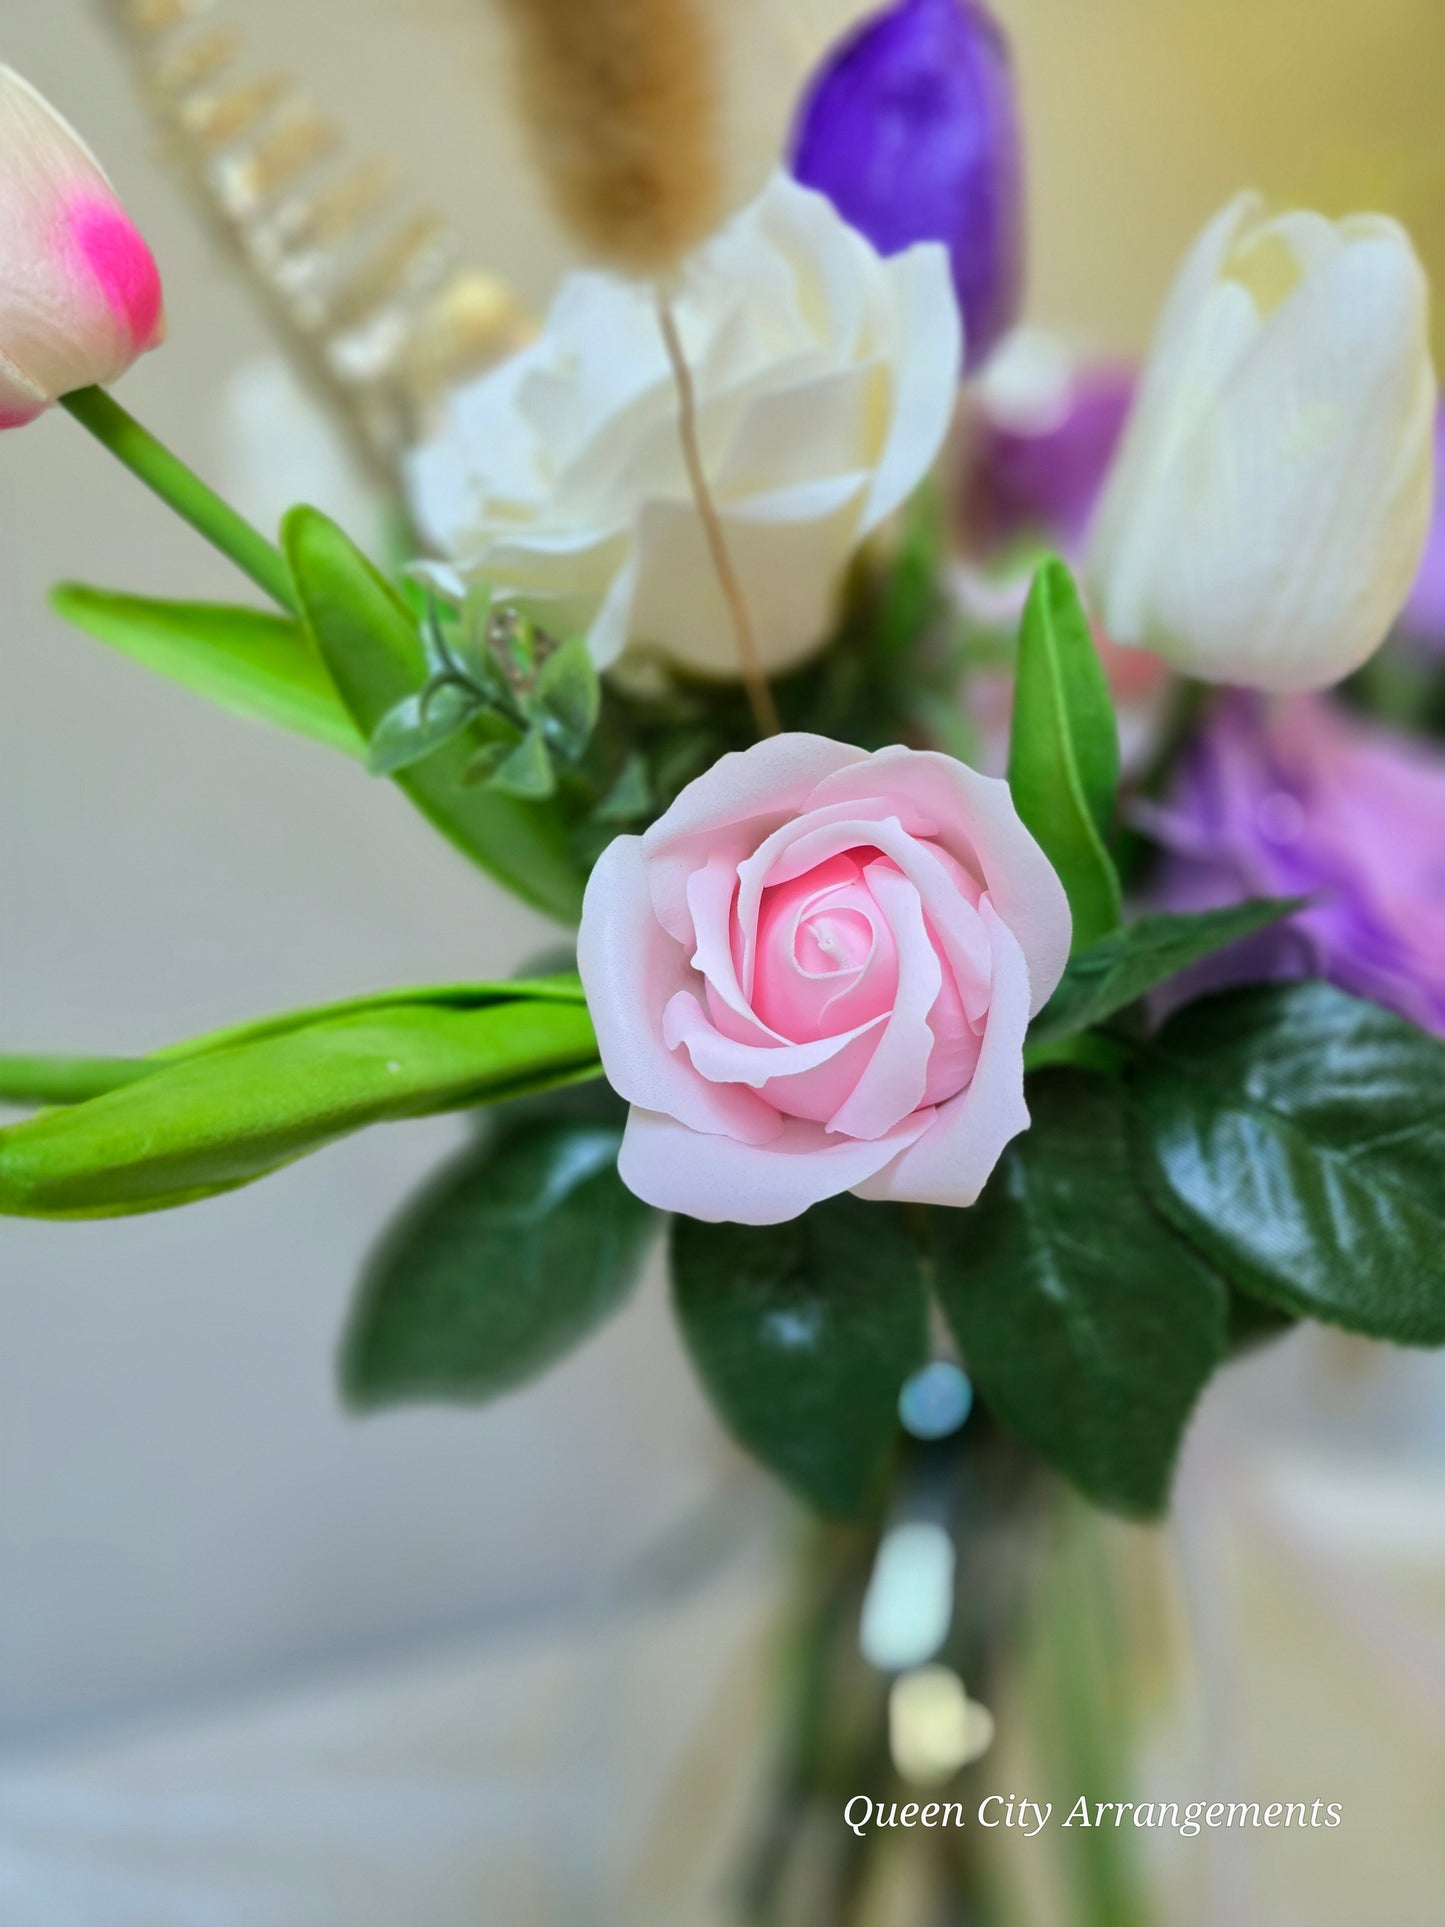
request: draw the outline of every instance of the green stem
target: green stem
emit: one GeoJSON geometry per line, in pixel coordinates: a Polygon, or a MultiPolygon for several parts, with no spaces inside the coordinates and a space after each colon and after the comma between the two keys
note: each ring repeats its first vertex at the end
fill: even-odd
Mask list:
{"type": "Polygon", "coordinates": [[[299,613],[288,567],[279,547],[267,540],[102,389],[90,386],[61,397],[61,405],[155,494],[229,559],[287,613],[299,613]]]}
{"type": "Polygon", "coordinates": [[[159,1067],[145,1059],[43,1055],[0,1055],[0,1103],[28,1106],[68,1105],[91,1099],[152,1074],[159,1067]]]}

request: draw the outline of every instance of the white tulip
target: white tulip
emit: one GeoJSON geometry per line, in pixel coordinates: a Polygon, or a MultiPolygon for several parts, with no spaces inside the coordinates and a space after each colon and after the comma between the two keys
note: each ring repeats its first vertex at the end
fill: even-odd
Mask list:
{"type": "MultiPolygon", "coordinates": [[[[859,543],[901,504],[937,458],[952,416],[961,361],[961,325],[944,248],[924,244],[886,261],[819,196],[782,176],[687,263],[675,305],[680,334],[696,385],[704,462],[768,671],[796,664],[827,638],[844,569],[859,543]]],[[[650,286],[598,273],[576,273],[564,283],[539,340],[454,396],[439,430],[410,461],[409,495],[420,529],[444,560],[430,575],[450,593],[481,579],[559,633],[586,632],[594,662],[606,668],[629,647],[654,650],[700,675],[739,675],[732,622],[712,567],[679,447],[677,398],[650,286]]]]}
{"type": "Polygon", "coordinates": [[[1384,216],[1358,216],[1336,223],[1303,211],[1267,218],[1257,197],[1247,195],[1218,215],[1194,246],[1170,295],[1090,545],[1088,572],[1104,625],[1115,641],[1148,646],[1193,677],[1283,692],[1325,687],[1350,674],[1379,647],[1408,597],[1424,552],[1432,509],[1436,383],[1428,347],[1428,282],[1406,234],[1384,216]]]}

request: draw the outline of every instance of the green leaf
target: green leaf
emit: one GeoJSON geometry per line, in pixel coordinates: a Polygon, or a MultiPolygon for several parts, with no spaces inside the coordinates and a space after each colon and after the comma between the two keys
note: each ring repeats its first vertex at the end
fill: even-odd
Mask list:
{"type": "Polygon", "coordinates": [[[491,767],[485,769],[485,785],[493,792],[520,798],[541,800],[550,797],[556,789],[556,780],[547,746],[540,730],[532,729],[519,744],[509,750],[491,767]]]}
{"type": "Polygon", "coordinates": [[[402,1008],[429,1008],[463,1011],[496,1006],[521,999],[585,1005],[585,993],[576,970],[507,979],[422,987],[402,987],[362,994],[323,1005],[303,1007],[224,1027],[158,1050],[144,1061],[155,1067],[236,1046],[288,1035],[337,1019],[367,1015],[383,1015],[402,1008]]]}
{"type": "Polygon", "coordinates": [[[1202,1000],[1179,1013],[1140,1052],[1128,1087],[1138,1111],[1133,1136],[1138,1171],[1158,1208],[1233,1284],[1284,1311],[1400,1343],[1439,1345],[1445,1336],[1445,1044],[1385,1010],[1321,983],[1252,988],[1202,1000]]]}
{"type": "Polygon", "coordinates": [[[1095,943],[1118,926],[1121,913],[1121,887],[1105,841],[1111,829],[1118,784],[1118,741],[1109,690],[1072,577],[1061,562],[1051,559],[1039,569],[1026,608],[1021,629],[1008,778],[1017,809],[1061,876],[1073,911],[1075,947],[1095,943]]]}
{"type": "Polygon", "coordinates": [[[937,1292],[969,1371],[999,1419],[1097,1504],[1132,1515],[1152,1516],[1164,1508],[1180,1442],[1199,1393],[1225,1355],[1228,1296],[1222,1281],[1151,1209],[1130,1166],[1125,1103],[1116,1080],[1055,1070],[1031,1086],[1032,1128],[1010,1148],[979,1202],[968,1211],[935,1211],[931,1216],[937,1292]]]}
{"type": "Polygon", "coordinates": [[[1191,965],[1266,928],[1303,908],[1304,899],[1255,899],[1224,909],[1188,914],[1147,916],[1074,954],[1055,993],[1030,1030],[1030,1044],[1040,1044],[1067,1037],[1107,1019],[1191,965]]]}
{"type": "Polygon", "coordinates": [[[347,1402],[361,1410],[421,1400],[479,1402],[522,1384],[574,1347],[621,1306],[637,1278],[656,1217],[622,1185],[615,1169],[621,1131],[609,1125],[548,1121],[515,1130],[465,1153],[404,1213],[368,1266],[343,1346],[341,1372],[347,1402]]]}
{"type": "Polygon", "coordinates": [[[0,1103],[27,1106],[70,1104],[87,1100],[152,1074],[154,1068],[146,1059],[55,1055],[51,1054],[0,1054],[0,1103]]]}
{"type": "Polygon", "coordinates": [[[653,786],[645,757],[634,751],[628,757],[615,783],[591,813],[591,821],[602,826],[625,825],[634,823],[649,813],[654,806],[653,786]]]}
{"type": "Polygon", "coordinates": [[[374,1008],[171,1060],[155,1074],[66,1110],[50,1111],[0,1132],[0,1211],[14,1215],[72,1218],[119,1215],[180,1205],[247,1183],[369,1124],[506,1100],[600,1072],[586,1006],[569,1000],[518,998],[472,1009],[422,1005],[374,1008]]]}
{"type": "Polygon", "coordinates": [[[600,681],[584,637],[578,635],[549,653],[537,676],[534,695],[541,708],[554,724],[562,746],[569,754],[580,755],[597,724],[601,700],[600,681]]]}
{"type": "Polygon", "coordinates": [[[138,1058],[97,1058],[54,1054],[0,1055],[0,1101],[22,1104],[66,1104],[80,1102],[162,1070],[169,1064],[237,1045],[289,1034],[335,1018],[382,1012],[404,1007],[475,1009],[523,997],[537,1000],[585,1004],[585,993],[574,969],[490,982],[393,989],[272,1015],[220,1029],[138,1058]]]}
{"type": "Polygon", "coordinates": [[[150,669],[236,713],[300,733],[359,759],[365,755],[365,742],[339,698],[329,675],[301,623],[243,607],[159,600],[117,593],[77,584],[62,584],[52,591],[52,607],[67,621],[150,669]]]}
{"type": "Polygon", "coordinates": [[[860,1513],[877,1484],[897,1431],[896,1401],[901,1385],[927,1354],[927,1308],[922,1262],[900,1211],[844,1196],[820,1205],[790,1223],[764,1228],[676,1219],[673,1227],[672,1256],[675,1307],[693,1361],[723,1421],[745,1447],[822,1512],[844,1517],[860,1513]]]}
{"type": "MultiPolygon", "coordinates": [[[[430,669],[417,623],[400,599],[339,528],[314,509],[297,508],[285,519],[283,540],[306,618],[321,654],[356,725],[368,741],[385,716],[424,685],[430,669]]],[[[570,855],[568,819],[558,806],[523,802],[490,789],[463,787],[462,778],[472,752],[463,734],[394,779],[444,835],[515,894],[564,922],[577,921],[584,882],[570,855]]]]}
{"type": "Polygon", "coordinates": [[[470,692],[450,685],[443,685],[409,696],[384,715],[372,733],[366,759],[369,773],[380,776],[393,775],[422,761],[468,727],[478,709],[477,700],[470,692]]]}

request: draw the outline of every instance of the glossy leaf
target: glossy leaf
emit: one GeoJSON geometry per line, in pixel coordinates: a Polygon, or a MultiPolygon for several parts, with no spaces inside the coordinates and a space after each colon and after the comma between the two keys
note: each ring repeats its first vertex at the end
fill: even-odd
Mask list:
{"type": "Polygon", "coordinates": [[[415,1401],[481,1402],[523,1383],[569,1351],[622,1305],[638,1276],[656,1216],[623,1186],[615,1169],[621,1129],[607,1124],[548,1121],[513,1130],[464,1153],[404,1212],[368,1267],[342,1350],[342,1382],[349,1404],[364,1409],[415,1401]]]}
{"type": "Polygon", "coordinates": [[[1147,916],[1074,954],[1057,989],[1030,1029],[1029,1040],[1033,1045],[1067,1037],[1106,1020],[1195,963],[1264,929],[1303,907],[1301,899],[1257,899],[1223,909],[1189,914],[1147,916]]]}
{"type": "Polygon", "coordinates": [[[52,592],[52,605],[63,618],[139,663],[232,712],[300,733],[354,757],[363,758],[367,748],[304,628],[296,621],[239,606],[167,601],[117,593],[77,584],[62,584],[52,592]]]}
{"type": "Polygon", "coordinates": [[[925,1359],[927,1343],[926,1296],[921,1262],[904,1216],[893,1208],[844,1196],[818,1206],[791,1223],[764,1228],[676,1219],[671,1240],[675,1305],[691,1356],[720,1417],[740,1442],[819,1510],[838,1517],[858,1514],[875,1488],[897,1431],[897,1396],[904,1381],[925,1359]]]}
{"type": "Polygon", "coordinates": [[[584,1004],[519,998],[474,1009],[410,1006],[368,1010],[172,1061],[155,1074],[95,1099],[0,1130],[0,1211],[15,1215],[67,1218],[119,1215],[176,1206],[244,1184],[367,1125],[508,1099],[598,1072],[595,1040],[584,1004]]]}
{"type": "Polygon", "coordinates": [[[935,1211],[931,1218],[937,1292],[970,1374],[999,1419],[1096,1503],[1128,1514],[1148,1517],[1164,1509],[1180,1441],[1198,1396],[1226,1352],[1228,1297],[1223,1281],[1153,1212],[1130,1166],[1125,1103],[1117,1080],[1055,1070],[1031,1086],[1032,1128],[1010,1148],[979,1202],[968,1211],[935,1211]]]}
{"type": "MultiPolygon", "coordinates": [[[[310,630],[355,724],[367,741],[386,716],[425,684],[430,668],[418,625],[403,602],[337,526],[314,509],[293,509],[283,528],[284,543],[310,630]]],[[[393,779],[442,833],[519,897],[565,922],[577,921],[584,881],[570,855],[567,819],[557,805],[521,801],[488,788],[466,787],[462,780],[473,751],[463,733],[393,779]]]]}
{"type": "Polygon", "coordinates": [[[1393,1014],[1320,982],[1248,989],[1202,1000],[1179,1012],[1141,1052],[1128,1086],[1137,1111],[1133,1138],[1137,1168],[1157,1206],[1234,1284],[1286,1312],[1402,1343],[1445,1344],[1445,1044],[1393,1014]]]}
{"type": "Polygon", "coordinates": [[[1018,812],[1060,874],[1073,911],[1075,947],[1095,943],[1118,926],[1121,913],[1121,887],[1105,841],[1112,825],[1118,784],[1118,739],[1109,690],[1072,577],[1060,561],[1045,561],[1035,578],[1022,622],[1010,748],[1009,783],[1018,812]]]}

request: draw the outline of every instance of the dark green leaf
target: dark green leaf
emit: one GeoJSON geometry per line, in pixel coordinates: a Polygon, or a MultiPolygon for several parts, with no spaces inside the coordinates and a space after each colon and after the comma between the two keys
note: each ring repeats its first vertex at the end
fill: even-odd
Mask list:
{"type": "Polygon", "coordinates": [[[621,1131],[608,1125],[550,1122],[526,1126],[465,1153],[402,1215],[367,1270],[343,1349],[342,1380],[350,1404],[368,1408],[420,1400],[480,1402],[529,1380],[585,1338],[623,1303],[640,1270],[655,1215],[622,1185],[615,1168],[621,1131]]]}
{"type": "Polygon", "coordinates": [[[1063,563],[1052,559],[1039,568],[1021,625],[1008,780],[1018,812],[1060,874],[1072,906],[1075,947],[1095,943],[1119,925],[1121,909],[1120,884],[1105,843],[1112,824],[1118,783],[1118,740],[1109,690],[1072,577],[1063,563]]]}
{"type": "Polygon", "coordinates": [[[592,813],[592,822],[605,826],[630,824],[647,815],[654,805],[653,788],[645,758],[636,752],[628,757],[615,783],[592,813]]]}
{"type": "Polygon", "coordinates": [[[238,606],[166,601],[116,593],[76,584],[62,584],[52,592],[52,605],[64,619],[148,668],[238,714],[290,729],[355,757],[364,757],[366,746],[301,623],[238,606]]]}
{"type": "MultiPolygon", "coordinates": [[[[368,741],[384,717],[427,681],[429,665],[416,619],[338,527],[315,510],[300,508],[288,515],[283,531],[286,552],[312,634],[354,722],[368,741]]],[[[461,735],[394,779],[441,832],[518,896],[564,921],[574,922],[579,914],[584,881],[570,856],[567,818],[556,804],[525,803],[487,788],[464,788],[461,779],[472,752],[461,735]]]]}
{"type": "Polygon", "coordinates": [[[472,1010],[422,1005],[376,1008],[173,1060],[149,1077],[65,1110],[51,1111],[0,1132],[0,1212],[65,1219],[117,1215],[181,1205],[244,1184],[369,1124],[506,1100],[598,1072],[595,1040],[585,1004],[519,997],[472,1010]]]}
{"type": "Polygon", "coordinates": [[[1234,1284],[1283,1310],[1400,1343],[1445,1344],[1445,1044],[1393,1014],[1322,983],[1245,989],[1200,1001],[1179,1012],[1141,1052],[1128,1086],[1138,1109],[1133,1138],[1138,1169],[1157,1206],[1234,1284]]]}
{"type": "Polygon", "coordinates": [[[769,1228],[675,1220],[672,1247],[675,1305],[690,1353],[716,1408],[738,1440],[821,1511],[841,1517],[858,1514],[876,1486],[897,1430],[896,1401],[901,1385],[926,1356],[926,1294],[919,1255],[900,1211],[844,1196],[815,1207],[798,1220],[769,1228]]]}
{"type": "Polygon", "coordinates": [[[1055,993],[1030,1030],[1030,1043],[1039,1044],[1063,1038],[1104,1021],[1191,965],[1262,930],[1302,908],[1302,899],[1257,899],[1223,909],[1183,915],[1162,914],[1145,917],[1074,954],[1055,993]]]}
{"type": "Polygon", "coordinates": [[[1152,1516],[1164,1507],[1180,1442],[1197,1397],[1226,1352],[1227,1293],[1221,1280],[1153,1213],[1130,1167],[1124,1102],[1116,1080],[1055,1070],[1031,1086],[1032,1128],[1011,1147],[976,1206],[931,1214],[937,1291],[970,1373],[999,1418],[1099,1505],[1134,1515],[1152,1516]]]}

